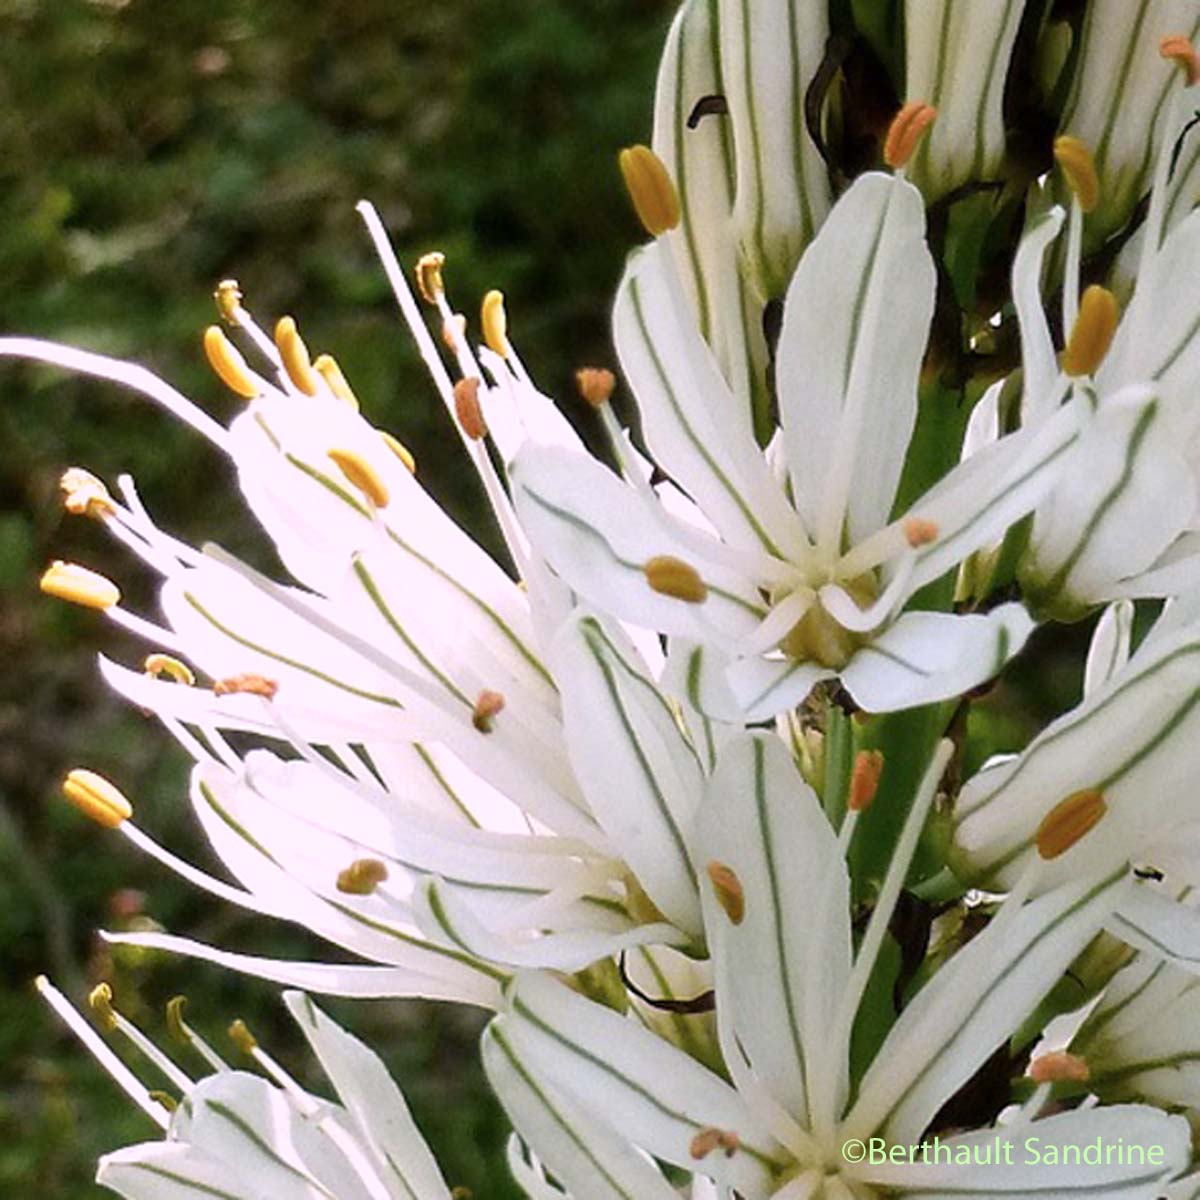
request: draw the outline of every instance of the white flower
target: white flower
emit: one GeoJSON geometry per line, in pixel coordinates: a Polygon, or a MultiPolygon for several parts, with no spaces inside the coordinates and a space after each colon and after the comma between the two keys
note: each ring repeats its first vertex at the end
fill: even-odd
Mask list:
{"type": "Polygon", "coordinates": [[[765,457],[755,444],[747,409],[726,383],[695,325],[667,247],[660,240],[633,256],[618,296],[614,318],[618,351],[637,400],[646,444],[671,482],[653,491],[621,433],[614,432],[629,482],[566,447],[526,446],[513,465],[517,509],[535,545],[567,583],[589,602],[623,619],[705,647],[703,661],[692,668],[694,698],[711,714],[762,719],[794,706],[819,680],[838,676],[861,706],[874,712],[909,707],[958,693],[993,675],[1023,643],[1031,625],[1021,607],[1007,604],[984,616],[902,611],[914,593],[996,538],[1043,497],[1077,431],[1078,409],[1069,404],[1038,427],[1001,440],[953,471],[896,519],[890,519],[916,416],[918,380],[933,307],[934,267],[924,239],[924,205],[919,191],[902,178],[868,172],[844,193],[801,260],[785,302],[774,375],[782,426],[765,457]],[[691,569],[684,592],[653,569],[662,560],[691,569]]]}
{"type": "Polygon", "coordinates": [[[296,1083],[238,1022],[229,1030],[238,1046],[265,1074],[231,1069],[211,1047],[183,1021],[178,999],[168,1009],[170,1025],[212,1072],[196,1081],[114,1008],[105,984],[93,992],[93,1004],[103,1025],[127,1038],[179,1095],[149,1092],[54,986],[41,977],[38,990],[140,1108],[163,1129],[163,1139],[132,1145],[101,1157],[96,1181],[129,1200],[186,1200],[201,1195],[243,1200],[449,1200],[452,1195],[402,1096],[375,1053],[325,1015],[301,992],[284,993],[284,999],[337,1093],[337,1103],[313,1095],[296,1083]]]}
{"type": "Polygon", "coordinates": [[[1190,1160],[1187,1123],[1144,1106],[1081,1109],[1036,1120],[1040,1105],[997,1127],[944,1137],[946,1161],[854,1161],[859,1143],[906,1147],[917,1143],[945,1103],[1008,1038],[1094,935],[1130,886],[1122,868],[1103,881],[1073,881],[1026,902],[1032,875],[981,932],[940,967],[907,1004],[866,1067],[852,1070],[850,1043],[855,1021],[949,750],[946,744],[935,756],[902,833],[870,921],[855,950],[844,852],[854,823],[836,833],[776,738],[744,735],[725,752],[702,809],[700,836],[712,886],[704,892],[716,982],[716,1012],[728,1081],[631,1019],[588,1001],[544,974],[517,976],[505,1009],[484,1034],[485,1066],[515,1125],[570,1190],[583,1195],[575,1180],[598,1161],[617,1179],[645,1178],[625,1193],[647,1198],[670,1195],[632,1148],[709,1178],[749,1200],[865,1199],[899,1191],[924,1197],[1099,1194],[1149,1198],[1190,1160]],[[1164,1148],[1161,1166],[1128,1162],[1083,1168],[981,1155],[986,1145],[1022,1147],[1030,1134],[1048,1144],[1078,1146],[1122,1136],[1128,1144],[1164,1148]]]}
{"type": "Polygon", "coordinates": [[[1200,804],[1195,787],[1195,750],[1200,732],[1200,615],[1194,595],[1172,602],[1127,662],[1129,609],[1118,605],[1101,624],[1089,663],[1089,690],[1081,704],[1049,725],[1021,754],[986,767],[965,784],[956,802],[953,862],[963,877],[1000,890],[1012,885],[1035,855],[1038,842],[1051,815],[1076,805],[1082,815],[1088,796],[1105,814],[1097,830],[1044,868],[1041,877],[1043,887],[1069,879],[1102,878],[1119,864],[1132,860],[1170,871],[1182,883],[1200,879],[1200,860],[1181,836],[1200,821],[1200,804]]]}
{"type": "Polygon", "coordinates": [[[230,283],[220,293],[222,308],[265,360],[271,379],[252,370],[219,330],[209,330],[207,346],[217,372],[249,401],[226,431],[142,368],[29,339],[0,339],[0,354],[19,354],[114,379],[165,403],[231,456],[245,497],[301,587],[277,584],[212,546],[200,554],[157,529],[126,478],[114,499],[94,477],[74,470],[64,479],[69,509],[90,514],[162,577],[163,626],[126,610],[107,579],[61,564],[46,573],[43,590],[95,607],[151,643],[144,673],[102,659],[106,679],[131,701],[154,712],[194,759],[191,800],[213,846],[241,887],[230,886],[173,857],[132,822],[129,802],[92,804],[85,781],[70,797],[193,882],[254,911],[297,921],[379,966],[300,964],[249,958],[162,934],[115,938],[191,953],[308,989],[361,995],[416,994],[494,1006],[512,968],[545,966],[572,972],[633,945],[703,943],[692,826],[697,797],[714,760],[716,740],[703,718],[668,701],[657,683],[663,660],[656,639],[633,640],[615,621],[581,608],[530,548],[483,437],[506,464],[526,440],[579,448],[570,426],[530,383],[490,299],[485,314],[487,384],[444,296],[440,261],[422,263],[421,286],[440,310],[460,380],[453,384],[371,210],[364,210],[403,309],[483,483],[522,581],[520,585],[463,533],[417,483],[405,452],[361,417],[339,372],[322,357],[311,363],[292,322],[281,322],[274,343],[259,330],[230,283]]]}
{"type": "MultiPolygon", "coordinates": [[[[1200,297],[1191,265],[1200,253],[1200,213],[1194,212],[1171,225],[1168,189],[1172,136],[1162,146],[1140,251],[1140,263],[1131,302],[1116,325],[1116,299],[1096,285],[1079,295],[1083,208],[1078,195],[1072,205],[1064,296],[1063,327],[1073,331],[1059,369],[1036,288],[1043,255],[1062,223],[1057,209],[1040,219],[1025,236],[1014,270],[1021,319],[1024,368],[1029,385],[1023,415],[1027,426],[1052,417],[1056,399],[1069,391],[1085,399],[1083,433],[1065,462],[1059,483],[1036,512],[1021,575],[1024,592],[1039,610],[1069,619],[1110,598],[1175,595],[1200,581],[1200,559],[1196,537],[1200,482],[1195,471],[1200,439],[1192,386],[1200,364],[1200,333],[1195,316],[1200,297]]],[[[1198,91],[1176,86],[1167,103],[1170,130],[1184,127],[1186,97],[1198,91]]],[[[1068,146],[1066,166],[1091,174],[1093,163],[1085,147],[1068,146]]]]}

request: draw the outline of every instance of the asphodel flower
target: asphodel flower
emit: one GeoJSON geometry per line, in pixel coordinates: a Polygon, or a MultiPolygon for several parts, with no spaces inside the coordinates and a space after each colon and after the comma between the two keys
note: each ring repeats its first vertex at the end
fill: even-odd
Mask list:
{"type": "Polygon", "coordinates": [[[638,1200],[667,1200],[673,1193],[641,1153],[712,1180],[719,1192],[754,1200],[861,1200],[910,1193],[932,1200],[955,1197],[1110,1195],[1147,1200],[1190,1162],[1190,1131],[1184,1119],[1138,1103],[1043,1113],[1045,1096],[993,1124],[963,1132],[935,1123],[942,1108],[1004,1044],[1133,887],[1123,865],[1104,879],[1073,880],[1027,900],[1045,863],[1035,865],[984,928],[932,973],[865,1057],[851,1053],[852,1034],[951,747],[943,742],[921,783],[864,932],[855,937],[845,855],[857,813],[836,831],[777,738],[745,734],[727,748],[700,810],[700,844],[710,864],[705,900],[725,1072],[719,1075],[637,1021],[585,998],[544,973],[518,975],[484,1038],[484,1066],[518,1131],[542,1134],[538,1154],[573,1195],[586,1195],[586,1172],[598,1162],[638,1200]],[[1162,1147],[1161,1159],[1097,1164],[1031,1162],[1024,1148],[1028,1137],[1075,1150],[1121,1137],[1130,1145],[1162,1147]],[[889,1152],[932,1141],[931,1127],[943,1145],[940,1156],[889,1152]]]}
{"type": "Polygon", "coordinates": [[[773,374],[781,424],[765,454],[756,445],[750,414],[695,325],[672,248],[661,238],[632,256],[617,298],[614,319],[618,352],[637,401],[645,444],[670,482],[652,488],[645,465],[607,414],[625,480],[570,447],[528,444],[514,466],[517,510],[539,553],[584,600],[627,621],[671,636],[678,651],[676,688],[714,716],[762,719],[795,706],[819,680],[838,677],[861,706],[873,712],[899,709],[955,695],[992,676],[1023,644],[1032,624],[1020,605],[1004,604],[986,615],[904,611],[913,594],[1004,533],[1047,493],[1082,418],[1069,404],[1035,427],[998,440],[895,514],[898,486],[916,419],[918,387],[934,303],[935,269],[925,238],[924,200],[902,171],[934,113],[929,106],[909,105],[896,120],[886,148],[898,172],[862,174],[842,196],[801,259],[785,299],[773,374]],[[654,565],[669,559],[691,569],[686,594],[656,584],[654,565]]]}
{"type": "Polygon", "coordinates": [[[115,1054],[57,988],[41,977],[37,989],[135,1103],[162,1129],[162,1139],[127,1146],[100,1158],[96,1182],[128,1200],[183,1200],[203,1196],[234,1200],[450,1200],[454,1196],[383,1063],[365,1044],[333,1022],[302,992],[284,993],[284,999],[336,1093],[336,1102],[311,1093],[290,1076],[239,1021],[230,1026],[230,1039],[248,1069],[234,1068],[183,1020],[181,996],[168,1007],[168,1024],[178,1043],[173,1057],[113,1008],[105,984],[92,993],[92,1005],[110,1035],[128,1040],[154,1074],[169,1083],[170,1091],[152,1090],[115,1054]],[[176,1061],[183,1053],[204,1066],[205,1074],[194,1079],[176,1061]]]}
{"type": "MultiPolygon", "coordinates": [[[[249,347],[243,356],[216,325],[204,338],[215,372],[248,402],[227,430],[142,368],[33,339],[0,339],[0,353],[30,357],[121,382],[168,406],[232,458],[245,497],[300,586],[275,583],[213,546],[199,553],[159,530],[125,477],[112,497],[95,478],[74,470],[63,480],[69,507],[92,517],[161,577],[162,624],[124,609],[115,586],[93,572],[57,564],[47,574],[44,591],[94,608],[145,639],[149,653],[141,670],[102,659],[102,673],[120,693],[157,716],[194,759],[191,800],[209,839],[238,885],[211,877],[157,844],[99,776],[73,771],[65,787],[71,801],[215,895],[261,913],[298,921],[375,965],[344,966],[257,960],[161,933],[114,938],[183,951],[308,989],[363,995],[416,994],[494,1006],[511,970],[536,966],[574,972],[629,948],[657,945],[704,947],[693,821],[698,794],[715,763],[716,738],[695,708],[670,702],[658,684],[664,663],[659,645],[576,603],[530,545],[507,494],[506,467],[527,440],[582,451],[568,423],[533,386],[512,344],[499,292],[486,298],[479,358],[446,299],[442,258],[422,260],[417,279],[436,313],[453,367],[443,361],[372,208],[363,212],[416,340],[494,509],[514,570],[510,575],[457,527],[420,486],[408,457],[346,401],[344,375],[310,356],[294,320],[278,321],[273,339],[257,325],[231,281],[218,288],[219,310],[249,347]]],[[[580,384],[594,394],[606,382],[589,375],[580,384]]]]}
{"type": "Polygon", "coordinates": [[[1068,332],[1059,363],[1037,290],[1043,256],[1063,225],[1063,211],[1053,208],[1029,229],[1017,256],[1013,282],[1022,324],[1023,366],[1027,387],[1023,418],[1027,426],[1053,418],[1058,400],[1070,393],[1082,401],[1083,431],[1065,462],[1058,485],[1036,512],[1021,575],[1026,596],[1044,613],[1071,619],[1106,601],[1122,597],[1171,596],[1200,582],[1200,545],[1197,541],[1199,478],[1195,468],[1200,438],[1193,384],[1200,367],[1199,291],[1193,266],[1200,254],[1200,213],[1193,212],[1170,225],[1169,181],[1176,133],[1188,121],[1187,77],[1171,63],[1172,91],[1162,93],[1170,128],[1160,145],[1145,227],[1141,235],[1136,285],[1123,312],[1114,293],[1099,285],[1080,288],[1085,207],[1091,199],[1089,179],[1099,178],[1099,197],[1108,185],[1084,144],[1072,141],[1059,148],[1059,164],[1073,184],[1064,280],[1063,326],[1068,332]]]}

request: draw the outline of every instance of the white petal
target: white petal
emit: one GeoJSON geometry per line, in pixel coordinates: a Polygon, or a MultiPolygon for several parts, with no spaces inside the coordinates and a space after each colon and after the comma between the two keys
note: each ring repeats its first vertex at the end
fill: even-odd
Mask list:
{"type": "MultiPolygon", "coordinates": [[[[178,1142],[161,1141],[132,1145],[100,1158],[96,1178],[98,1183],[129,1200],[195,1200],[202,1196],[220,1197],[224,1200],[267,1200],[260,1180],[229,1161],[198,1147],[178,1142]]],[[[321,1195],[306,1186],[297,1186],[278,1194],[290,1200],[294,1197],[310,1200],[321,1195]]]]}
{"type": "MultiPolygon", "coordinates": [[[[833,677],[836,673],[811,662],[794,660],[786,657],[762,657],[743,659],[732,664],[726,671],[726,684],[736,703],[735,711],[745,722],[752,723],[768,719],[803,702],[817,682],[833,677]]],[[[719,719],[731,719],[722,715],[723,707],[704,709],[719,719]]]]}
{"type": "Polygon", "coordinates": [[[992,925],[953,957],[903,1011],[863,1079],[857,1100],[844,1126],[854,1136],[864,1137],[882,1127],[890,1139],[904,1144],[915,1141],[942,1105],[1013,1031],[1061,976],[1064,967],[1093,938],[1125,893],[1127,881],[1123,872],[1113,880],[1067,884],[1031,902],[1010,918],[992,925]]]}
{"type": "Polygon", "coordinates": [[[552,1084],[509,1036],[507,1018],[499,1017],[488,1026],[482,1041],[482,1056],[487,1077],[517,1131],[568,1189],[573,1200],[675,1200],[676,1195],[656,1168],[627,1141],[552,1084]]]}
{"type": "Polygon", "coordinates": [[[697,556],[692,539],[681,534],[665,513],[652,510],[641,496],[590,457],[529,446],[518,456],[512,472],[517,509],[533,543],[551,565],[584,599],[616,617],[666,633],[710,640],[715,636],[731,637],[754,628],[764,613],[753,583],[697,556]],[[708,598],[701,604],[692,604],[652,592],[642,570],[649,559],[665,555],[692,562],[709,586],[708,598]]]}
{"type": "Polygon", "coordinates": [[[731,868],[744,889],[744,918],[736,926],[712,900],[711,885],[705,880],[706,911],[713,956],[720,961],[717,1003],[724,1006],[742,1051],[780,1105],[801,1122],[812,1097],[833,1108],[844,1092],[846,1063],[829,1063],[827,1042],[850,970],[849,880],[836,838],[813,790],[803,781],[783,743],[771,734],[744,737],[726,747],[705,798],[700,825],[704,859],[731,868]]]}
{"type": "Polygon", "coordinates": [[[1013,263],[1011,287],[1019,323],[1024,387],[1022,406],[1022,424],[1029,426],[1051,415],[1054,390],[1059,373],[1057,360],[1042,298],[1042,276],[1046,252],[1061,232],[1065,214],[1061,207],[1055,206],[1035,220],[1022,235],[1013,263]]]}
{"type": "Polygon", "coordinates": [[[985,615],[961,615],[910,611],[856,652],[841,674],[842,681],[859,705],[871,712],[893,711],[938,701],[962,693],[994,677],[1022,647],[1035,626],[1021,604],[1004,604],[985,615]]]}
{"type": "Polygon", "coordinates": [[[448,1189],[428,1147],[414,1123],[404,1098],[378,1057],[358,1039],[341,1028],[317,1008],[306,994],[286,991],[284,999],[337,1092],[338,1097],[372,1151],[377,1169],[384,1180],[397,1186],[399,1194],[417,1200],[445,1200],[448,1189]]]}
{"type": "Polygon", "coordinates": [[[686,742],[668,702],[645,673],[632,646],[612,626],[591,615],[580,614],[569,620],[556,639],[553,655],[556,676],[561,682],[564,731],[571,762],[592,810],[605,832],[663,914],[689,933],[699,934],[701,926],[696,870],[692,852],[692,827],[702,785],[700,764],[692,747],[686,742]]]}
{"type": "Polygon", "coordinates": [[[433,959],[428,973],[408,967],[329,964],[268,958],[225,951],[190,939],[157,933],[120,933],[106,932],[101,935],[109,944],[138,946],[182,955],[213,963],[226,969],[319,994],[366,998],[413,997],[454,1002],[495,1009],[500,1006],[499,984],[476,972],[456,968],[451,963],[443,970],[433,959]]]}
{"type": "Polygon", "coordinates": [[[1130,656],[1132,630],[1135,611],[1132,602],[1125,600],[1110,605],[1104,610],[1093,633],[1086,662],[1083,693],[1085,697],[1092,694],[1125,666],[1130,656]]]}
{"type": "Polygon", "coordinates": [[[811,534],[825,541],[841,540],[844,522],[851,542],[876,531],[888,518],[916,417],[918,377],[933,310],[935,271],[925,240],[924,202],[911,184],[877,173],[860,176],[838,203],[805,254],[788,292],[777,354],[776,381],[787,454],[797,505],[811,534]]]}
{"type": "Polygon", "coordinates": [[[530,1061],[559,1088],[647,1152],[755,1196],[763,1195],[773,1170],[782,1162],[780,1150],[762,1130],[734,1090],[719,1077],[639,1025],[581,997],[546,975],[520,975],[511,991],[504,1027],[519,1056],[530,1061]],[[711,1127],[738,1134],[742,1148],[730,1158],[717,1149],[698,1162],[691,1156],[691,1143],[697,1134],[711,1127]]]}

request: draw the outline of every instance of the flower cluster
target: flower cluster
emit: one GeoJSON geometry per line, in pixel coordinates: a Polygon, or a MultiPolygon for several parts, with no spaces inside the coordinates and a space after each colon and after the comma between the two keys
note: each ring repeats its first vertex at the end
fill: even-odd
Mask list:
{"type": "MultiPolygon", "coordinates": [[[[443,999],[489,1010],[482,1062],[516,1132],[508,1161],[530,1197],[857,1200],[881,1196],[1195,1196],[1190,1122],[1199,1119],[1200,803],[1193,786],[1200,721],[1200,409],[1200,214],[1192,209],[1200,163],[1200,12],[1181,0],[1090,0],[1080,19],[1049,20],[1043,6],[908,0],[902,37],[867,4],[833,16],[811,0],[687,0],[672,25],[659,73],[653,144],[624,150],[619,165],[650,241],[630,256],[613,309],[614,346],[637,426],[621,425],[613,370],[581,368],[579,409],[607,434],[608,455],[595,456],[521,362],[498,291],[483,298],[478,343],[450,299],[440,253],[413,263],[414,293],[374,208],[359,208],[408,327],[489,501],[507,556],[497,563],[435,504],[404,445],[370,423],[332,356],[311,357],[291,317],[264,331],[230,279],[202,344],[216,376],[246,403],[227,429],[143,368],[30,338],[0,338],[0,351],[116,381],[166,408],[223,451],[292,579],[273,580],[213,545],[196,551],[157,526],[127,477],[114,489],[79,467],[62,477],[67,510],[94,519],[161,580],[159,620],[126,609],[116,583],[78,564],[54,563],[42,590],[97,610],[147,643],[141,670],[102,659],[107,682],[158,719],[192,759],[191,804],[230,879],[213,877],[154,841],[114,783],[81,767],[63,785],[68,800],[219,899],[303,925],[364,961],[351,965],[259,959],[163,932],[107,934],[110,941],[187,954],[313,993],[443,999]],[[992,756],[984,694],[1038,626],[1097,614],[1082,699],[1018,752],[992,756]],[[1032,1130],[1056,1157],[1013,1158],[1032,1130]],[[1082,1155],[1119,1141],[1141,1153],[1082,1155]]],[[[287,1001],[340,1096],[337,1105],[309,1096],[245,1035],[242,1039],[268,1080],[233,1071],[183,1026],[217,1074],[195,1084],[99,996],[102,1025],[135,1041],[181,1095],[168,1124],[142,1087],[48,984],[42,987],[167,1136],[104,1159],[99,1179],[125,1196],[445,1197],[447,1188],[377,1059],[294,991],[287,1001]]]]}

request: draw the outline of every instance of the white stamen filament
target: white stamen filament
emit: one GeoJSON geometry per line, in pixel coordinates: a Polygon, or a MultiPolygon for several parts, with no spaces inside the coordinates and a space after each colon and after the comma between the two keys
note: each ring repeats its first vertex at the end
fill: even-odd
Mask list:
{"type": "Polygon", "coordinates": [[[131,1071],[116,1055],[93,1027],[74,1007],[62,992],[57,989],[45,976],[39,976],[35,982],[38,991],[57,1014],[115,1081],[144,1113],[164,1132],[169,1126],[168,1116],[160,1105],[150,1098],[148,1091],[131,1071]]]}
{"type": "Polygon", "coordinates": [[[1069,214],[1064,275],[1062,289],[1063,341],[1070,337],[1077,321],[1081,281],[1081,268],[1084,213],[1077,197],[1072,200],[1069,214]]]}
{"type": "Polygon", "coordinates": [[[146,1059],[151,1062],[174,1087],[182,1093],[186,1093],[195,1083],[156,1045],[130,1021],[114,1009],[111,1013],[115,1019],[117,1031],[127,1038],[146,1059]]]}
{"type": "Polygon", "coordinates": [[[739,649],[746,655],[762,654],[776,647],[809,610],[817,599],[811,588],[801,587],[791,592],[773,607],[765,618],[743,642],[739,649]]]}

